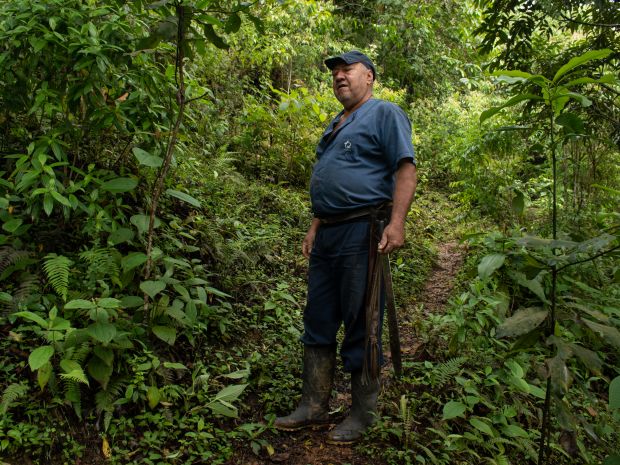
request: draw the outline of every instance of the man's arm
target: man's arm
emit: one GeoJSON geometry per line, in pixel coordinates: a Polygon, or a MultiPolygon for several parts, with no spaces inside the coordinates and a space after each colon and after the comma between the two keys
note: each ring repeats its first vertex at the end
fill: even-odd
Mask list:
{"type": "Polygon", "coordinates": [[[302,243],[302,252],[305,258],[309,258],[313,245],[316,233],[320,225],[320,220],[317,218],[313,218],[309,229],[302,243]]]}
{"type": "Polygon", "coordinates": [[[405,235],[405,222],[417,185],[417,175],[416,166],[408,160],[402,160],[395,174],[395,187],[391,218],[389,223],[385,228],[380,242],[378,248],[379,252],[386,254],[397,248],[401,247],[404,243],[405,235]]]}

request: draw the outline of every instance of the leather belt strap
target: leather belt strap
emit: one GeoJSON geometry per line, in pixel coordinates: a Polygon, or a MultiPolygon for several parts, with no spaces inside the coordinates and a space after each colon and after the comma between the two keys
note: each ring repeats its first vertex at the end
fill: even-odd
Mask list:
{"type": "Polygon", "coordinates": [[[381,319],[380,312],[381,286],[385,288],[391,357],[395,373],[399,378],[402,372],[401,350],[391,273],[390,269],[389,258],[388,254],[378,254],[377,245],[381,238],[386,221],[382,219],[373,219],[371,225],[369,259],[365,307],[366,329],[365,352],[362,381],[367,382],[378,379],[380,375],[379,356],[379,349],[380,343],[379,339],[381,319]]]}
{"type": "Polygon", "coordinates": [[[353,210],[352,211],[336,215],[332,215],[318,218],[321,224],[336,224],[341,223],[355,219],[360,219],[364,217],[375,217],[380,212],[387,211],[391,208],[392,202],[386,202],[378,206],[365,207],[353,210]]]}

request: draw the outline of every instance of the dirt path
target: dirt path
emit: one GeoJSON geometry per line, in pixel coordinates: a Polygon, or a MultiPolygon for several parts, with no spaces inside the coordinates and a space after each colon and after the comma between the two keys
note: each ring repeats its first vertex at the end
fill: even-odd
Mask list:
{"type": "MultiPolygon", "coordinates": [[[[308,430],[292,433],[278,433],[272,437],[266,438],[274,449],[272,455],[267,457],[258,457],[247,447],[240,449],[228,465],[271,465],[275,464],[296,465],[384,465],[380,457],[370,458],[356,447],[330,445],[325,441],[327,429],[334,427],[344,416],[350,401],[348,381],[341,375],[337,375],[336,388],[337,394],[331,403],[331,407],[340,413],[334,416],[334,423],[320,431],[308,430]]],[[[423,314],[438,313],[442,311],[450,296],[454,283],[454,279],[464,260],[465,250],[455,242],[448,242],[439,245],[437,261],[431,272],[424,289],[414,305],[422,305],[423,314]]],[[[412,318],[405,308],[400,315],[401,327],[400,336],[403,355],[403,360],[413,359],[420,348],[420,343],[416,339],[407,322],[412,318]]],[[[383,370],[384,385],[390,382],[389,374],[392,368],[387,352],[388,362],[383,370]]]]}

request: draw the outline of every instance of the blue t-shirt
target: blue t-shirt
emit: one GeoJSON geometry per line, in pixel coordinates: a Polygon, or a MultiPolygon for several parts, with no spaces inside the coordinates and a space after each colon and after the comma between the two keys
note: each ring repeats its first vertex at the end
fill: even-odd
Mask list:
{"type": "Polygon", "coordinates": [[[370,99],[350,115],[333,136],[332,132],[339,119],[342,112],[333,120],[323,134],[316,151],[317,158],[311,178],[310,191],[313,213],[318,217],[342,214],[355,209],[376,205],[392,199],[394,188],[394,175],[401,160],[410,159],[415,163],[414,151],[411,140],[411,124],[404,111],[394,104],[383,100],[370,99]]]}

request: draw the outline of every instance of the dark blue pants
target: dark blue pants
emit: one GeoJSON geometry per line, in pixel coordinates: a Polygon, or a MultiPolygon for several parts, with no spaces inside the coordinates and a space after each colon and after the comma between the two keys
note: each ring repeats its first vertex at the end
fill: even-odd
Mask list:
{"type": "MultiPolygon", "coordinates": [[[[321,225],[317,231],[310,258],[308,277],[308,293],[307,304],[304,314],[304,333],[300,339],[305,345],[316,346],[336,345],[336,338],[340,325],[344,323],[344,337],[340,350],[345,372],[362,370],[364,360],[366,329],[365,304],[365,296],[368,267],[370,223],[368,219],[330,225],[321,225]]],[[[381,315],[383,315],[383,299],[381,299],[381,315]]],[[[380,350],[380,364],[383,359],[380,350]]]]}

